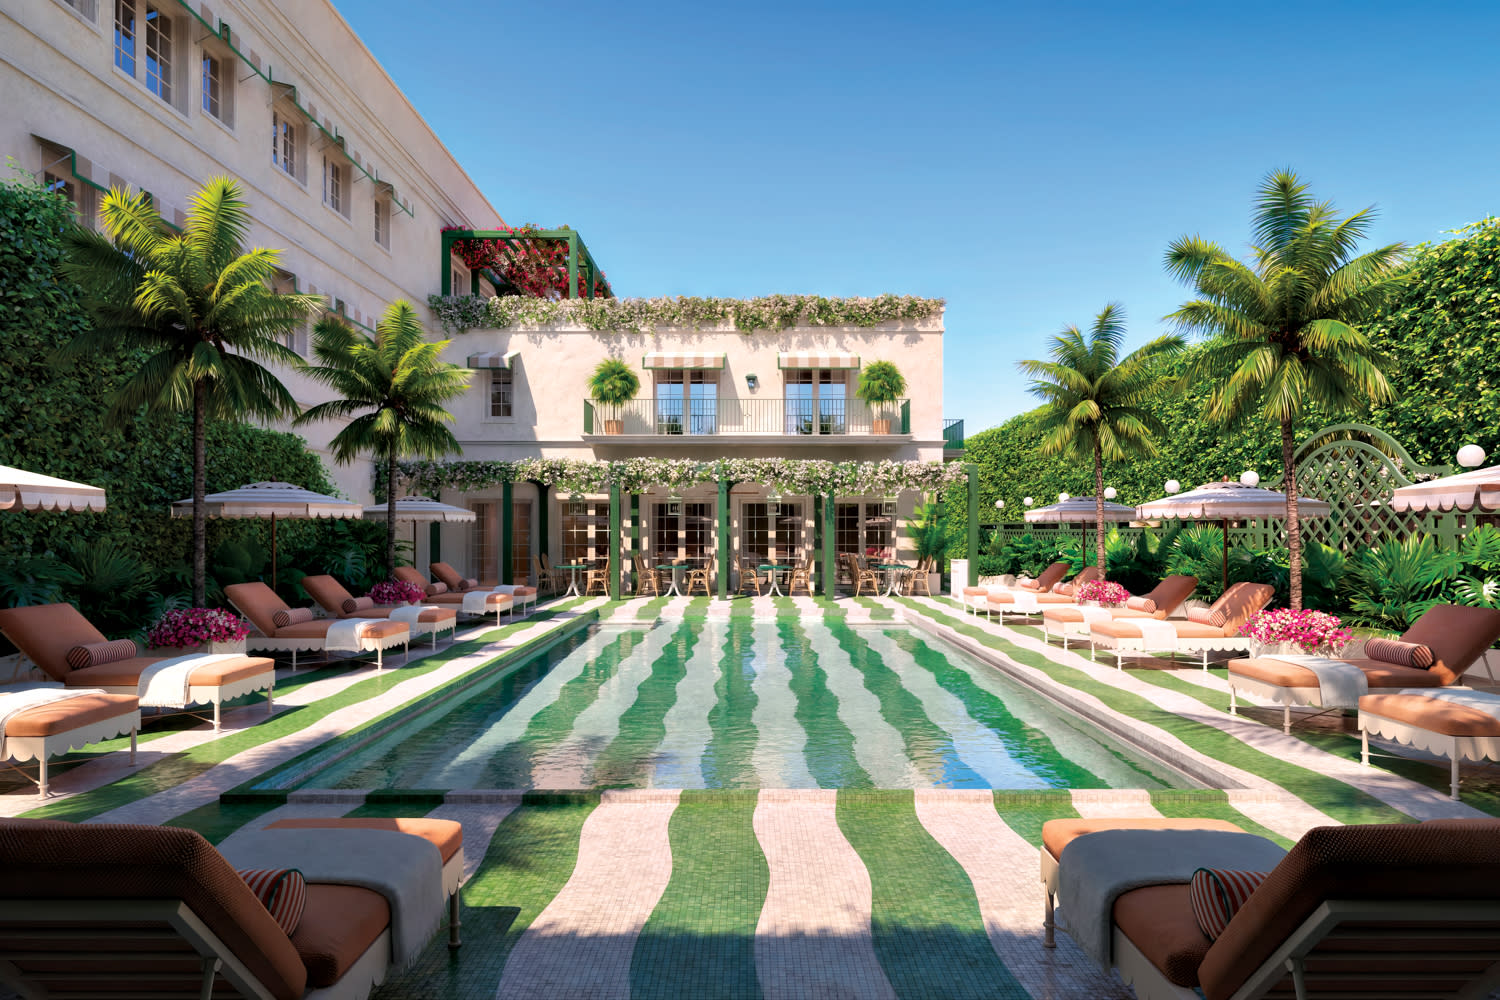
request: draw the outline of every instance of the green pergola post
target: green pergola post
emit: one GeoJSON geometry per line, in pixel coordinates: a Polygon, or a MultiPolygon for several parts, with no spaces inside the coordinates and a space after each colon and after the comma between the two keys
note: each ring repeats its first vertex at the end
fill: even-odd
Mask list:
{"type": "Polygon", "coordinates": [[[717,482],[718,551],[717,596],[719,600],[727,600],[731,559],[730,505],[730,483],[726,480],[720,478],[717,482]]]}
{"type": "Polygon", "coordinates": [[[608,564],[608,584],[610,597],[618,601],[622,596],[621,578],[621,554],[622,500],[620,486],[616,480],[610,483],[608,538],[609,551],[608,564]]]}
{"type": "Polygon", "coordinates": [[[550,557],[549,514],[548,488],[543,482],[533,480],[532,484],[536,487],[538,495],[537,523],[538,533],[538,552],[550,557]]]}
{"type": "MultiPolygon", "coordinates": [[[[434,522],[430,525],[429,534],[429,553],[431,562],[441,561],[441,526],[439,522],[434,522]]],[[[416,559],[417,555],[414,549],[411,558],[416,559]]]]}
{"type": "Polygon", "coordinates": [[[579,272],[579,240],[576,233],[570,232],[568,236],[567,269],[568,291],[568,299],[574,299],[579,298],[577,283],[579,272]]]}
{"type": "Polygon", "coordinates": [[[977,586],[979,577],[977,559],[979,547],[979,493],[977,465],[969,462],[964,465],[967,481],[967,535],[966,556],[968,564],[967,586],[977,586]]]}
{"type": "MultiPolygon", "coordinates": [[[[630,496],[629,560],[632,571],[626,575],[633,579],[634,560],[642,554],[641,537],[641,495],[633,492],[630,496]]],[[[633,592],[639,594],[641,586],[641,581],[635,580],[633,592]]]]}
{"type": "Polygon", "coordinates": [[[831,493],[822,499],[822,577],[820,589],[823,595],[831,599],[837,597],[837,578],[835,532],[836,496],[831,493]]]}
{"type": "Polygon", "coordinates": [[[514,580],[512,547],[514,540],[514,518],[513,483],[507,479],[501,485],[500,552],[500,564],[498,578],[502,584],[513,584],[514,580]]]}

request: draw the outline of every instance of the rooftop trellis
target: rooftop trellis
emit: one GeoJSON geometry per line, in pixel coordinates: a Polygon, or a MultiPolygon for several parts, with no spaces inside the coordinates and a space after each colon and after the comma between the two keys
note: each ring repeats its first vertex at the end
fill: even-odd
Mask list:
{"type": "MultiPolygon", "coordinates": [[[[459,294],[452,286],[450,261],[456,243],[471,240],[490,241],[504,244],[512,255],[518,258],[531,254],[543,259],[547,252],[539,248],[538,244],[563,243],[567,245],[565,263],[554,265],[542,261],[541,266],[565,275],[568,298],[594,298],[596,287],[604,297],[613,298],[614,292],[577,231],[565,228],[544,230],[480,230],[446,229],[441,233],[441,291],[444,296],[459,294]],[[584,279],[583,295],[579,291],[580,277],[584,279]]],[[[477,268],[471,275],[470,294],[478,294],[480,273],[477,268]]]]}

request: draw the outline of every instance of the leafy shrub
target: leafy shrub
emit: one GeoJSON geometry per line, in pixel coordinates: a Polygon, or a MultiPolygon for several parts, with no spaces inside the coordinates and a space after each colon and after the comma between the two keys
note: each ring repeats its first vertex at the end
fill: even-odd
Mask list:
{"type": "Polygon", "coordinates": [[[1431,537],[1419,534],[1400,541],[1388,541],[1359,553],[1350,561],[1350,611],[1358,623],[1376,628],[1403,631],[1432,606],[1444,602],[1444,589],[1460,573],[1462,562],[1457,551],[1441,549],[1431,537]]]}

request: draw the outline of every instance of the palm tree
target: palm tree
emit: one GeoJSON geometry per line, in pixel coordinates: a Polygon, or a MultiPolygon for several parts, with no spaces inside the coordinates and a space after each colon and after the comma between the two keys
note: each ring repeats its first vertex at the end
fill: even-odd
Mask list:
{"type": "Polygon", "coordinates": [[[1169,316],[1182,330],[1211,336],[1186,377],[1213,386],[1208,405],[1210,419],[1232,423],[1255,412],[1280,424],[1290,570],[1290,606],[1296,610],[1302,603],[1301,548],[1294,424],[1310,406],[1329,411],[1357,411],[1392,398],[1392,390],[1381,369],[1384,360],[1360,326],[1407,279],[1407,246],[1398,243],[1356,254],[1374,216],[1371,207],[1341,219],[1330,202],[1314,200],[1294,173],[1284,169],[1268,175],[1259,189],[1253,221],[1254,239],[1248,263],[1235,259],[1216,244],[1195,235],[1173,241],[1166,255],[1167,270],[1193,287],[1198,296],[1169,316]]]}
{"type": "Polygon", "coordinates": [[[290,393],[261,362],[300,365],[301,359],[280,339],[298,328],[318,303],[317,296],[273,293],[269,284],[279,261],[279,250],[243,248],[251,218],[237,182],[223,177],[210,180],[193,198],[184,229],[179,234],[168,227],[146,194],[111,190],[101,208],[104,234],[78,227],[65,234],[64,273],[80,286],[93,326],[57,352],[64,359],[109,349],[145,355],[113,399],[113,418],[127,419],[142,407],[152,414],[190,412],[192,425],[192,585],[194,606],[206,604],[206,527],[203,500],[206,489],[206,425],[209,420],[275,419],[293,414],[298,409],[290,393]]]}
{"type": "Polygon", "coordinates": [[[1087,335],[1071,325],[1053,338],[1049,361],[1027,360],[1017,364],[1023,373],[1033,376],[1028,391],[1046,401],[1040,421],[1043,454],[1067,453],[1092,462],[1095,483],[1096,523],[1096,563],[1102,575],[1106,570],[1103,463],[1155,455],[1154,436],[1166,431],[1149,404],[1165,382],[1160,361],[1184,348],[1182,339],[1174,335],[1162,335],[1124,357],[1120,357],[1126,335],[1123,307],[1111,302],[1097,316],[1087,335]]]}
{"type": "Polygon", "coordinates": [[[463,367],[439,360],[449,341],[429,342],[410,302],[398,300],[389,305],[378,323],[373,340],[331,315],[319,321],[313,332],[313,354],[323,364],[307,368],[305,372],[343,397],[315,405],[297,418],[297,425],[328,418],[349,421],[331,440],[336,461],[346,465],[363,453],[372,453],[387,472],[387,573],[394,572],[395,562],[397,461],[403,454],[432,458],[462,450],[446,424],[454,420],[443,404],[466,393],[471,373],[463,367]]]}

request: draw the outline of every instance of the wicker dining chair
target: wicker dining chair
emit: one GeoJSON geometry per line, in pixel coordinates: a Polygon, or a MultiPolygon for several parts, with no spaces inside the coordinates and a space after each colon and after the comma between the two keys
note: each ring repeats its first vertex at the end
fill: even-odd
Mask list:
{"type": "Polygon", "coordinates": [[[637,556],[633,559],[637,576],[636,589],[637,596],[660,596],[662,592],[661,579],[658,571],[651,569],[645,556],[637,556]]]}
{"type": "Polygon", "coordinates": [[[929,575],[935,559],[929,556],[919,560],[915,569],[904,574],[904,581],[902,592],[907,596],[932,596],[929,584],[929,575]]]}
{"type": "Polygon", "coordinates": [[[550,583],[554,590],[560,592],[567,589],[570,581],[568,571],[561,570],[551,566],[550,557],[545,553],[541,553],[540,558],[541,567],[548,575],[550,583]]]}
{"type": "Polygon", "coordinates": [[[609,581],[612,569],[612,560],[606,560],[603,570],[591,568],[586,571],[585,596],[591,596],[597,587],[601,594],[608,596],[609,592],[609,581]]]}
{"type": "Polygon", "coordinates": [[[693,566],[688,569],[685,576],[684,596],[692,596],[695,586],[701,586],[705,596],[712,596],[710,585],[712,566],[711,560],[706,560],[701,566],[693,566]]]}
{"type": "Polygon", "coordinates": [[[738,555],[735,559],[735,573],[738,579],[738,588],[741,593],[753,589],[755,596],[762,596],[762,582],[758,570],[748,570],[738,555]]]}
{"type": "Polygon", "coordinates": [[[799,586],[805,590],[810,597],[813,592],[811,584],[811,577],[814,561],[813,556],[810,552],[805,555],[802,564],[791,572],[787,586],[787,595],[793,595],[799,586]]]}
{"type": "Polygon", "coordinates": [[[878,572],[861,566],[854,554],[846,554],[847,562],[851,578],[854,582],[854,597],[862,595],[864,585],[870,586],[872,594],[878,596],[880,592],[880,581],[878,572]]]}

